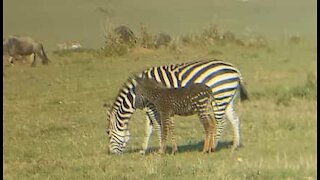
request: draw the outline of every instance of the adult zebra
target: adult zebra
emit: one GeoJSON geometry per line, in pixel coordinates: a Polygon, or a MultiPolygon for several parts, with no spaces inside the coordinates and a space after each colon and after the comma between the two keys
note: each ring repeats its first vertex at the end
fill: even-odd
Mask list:
{"type": "MultiPolygon", "coordinates": [[[[204,84],[211,89],[216,103],[213,110],[215,118],[217,122],[217,131],[215,137],[215,143],[213,147],[215,149],[225,128],[225,116],[232,123],[234,134],[234,139],[233,146],[236,150],[240,145],[240,124],[239,119],[234,110],[234,101],[238,93],[240,93],[240,98],[243,100],[247,99],[247,93],[244,87],[240,72],[232,64],[219,60],[206,60],[202,61],[190,62],[172,65],[152,67],[138,74],[139,77],[146,77],[150,79],[153,79],[169,88],[187,87],[191,83],[199,84],[204,84]]],[[[136,83],[133,78],[129,78],[120,90],[118,95],[114,103],[108,113],[107,119],[108,123],[107,132],[110,140],[109,148],[111,153],[121,153],[124,149],[128,141],[130,136],[128,127],[129,121],[136,108],[135,107],[135,89],[136,83]]],[[[147,128],[146,135],[143,147],[143,151],[147,151],[150,135],[151,135],[153,126],[157,129],[159,138],[160,136],[159,114],[155,109],[152,104],[146,104],[147,114],[147,128]]]]}

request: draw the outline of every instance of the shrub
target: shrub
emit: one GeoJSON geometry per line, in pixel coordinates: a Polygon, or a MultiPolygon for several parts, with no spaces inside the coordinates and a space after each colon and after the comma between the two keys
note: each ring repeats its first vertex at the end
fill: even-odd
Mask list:
{"type": "Polygon", "coordinates": [[[154,48],[154,41],[153,37],[148,31],[146,26],[142,24],[141,23],[140,30],[140,39],[139,37],[138,41],[140,45],[140,47],[152,49],[150,48],[154,48]]]}
{"type": "Polygon", "coordinates": [[[222,39],[222,37],[219,32],[218,27],[215,23],[214,25],[210,25],[207,29],[206,27],[201,34],[201,38],[204,40],[209,41],[217,41],[222,39]]]}
{"type": "Polygon", "coordinates": [[[53,54],[55,54],[59,56],[66,56],[76,53],[86,53],[90,54],[99,55],[99,51],[94,49],[80,48],[78,49],[73,49],[57,50],[53,51],[53,54]]]}
{"type": "Polygon", "coordinates": [[[315,99],[317,98],[317,82],[316,78],[313,74],[309,73],[307,76],[307,78],[306,82],[304,86],[301,86],[293,87],[289,92],[293,97],[298,98],[315,99]]]}
{"type": "Polygon", "coordinates": [[[277,99],[276,104],[280,105],[281,104],[287,106],[288,106],[292,98],[296,98],[312,100],[316,100],[317,98],[317,80],[314,74],[309,73],[307,76],[307,78],[306,83],[302,86],[295,86],[286,91],[280,93],[276,93],[277,99]]]}
{"type": "Polygon", "coordinates": [[[123,55],[129,52],[130,48],[130,45],[122,41],[119,34],[116,34],[113,29],[114,28],[107,28],[109,29],[105,29],[105,36],[104,34],[105,42],[104,46],[102,49],[103,54],[106,56],[118,55],[119,56],[123,55]]]}

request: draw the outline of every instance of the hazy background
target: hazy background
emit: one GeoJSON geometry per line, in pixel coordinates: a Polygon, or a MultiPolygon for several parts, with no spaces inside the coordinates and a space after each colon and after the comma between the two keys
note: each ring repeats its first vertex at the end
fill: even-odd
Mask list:
{"type": "Polygon", "coordinates": [[[164,0],[160,1],[152,0],[123,0],[119,1],[111,0],[41,0],[4,0],[3,4],[4,6],[4,37],[10,34],[24,35],[28,35],[42,41],[49,50],[54,50],[58,42],[73,41],[80,41],[84,47],[93,48],[97,48],[103,46],[103,28],[109,18],[114,25],[122,24],[126,24],[138,34],[141,23],[145,24],[152,33],[160,32],[161,31],[177,35],[193,32],[197,32],[214,23],[218,24],[221,29],[233,31],[237,36],[244,36],[249,33],[254,34],[259,34],[273,38],[281,38],[282,36],[299,35],[315,43],[316,37],[316,0],[243,0],[164,0]]]}

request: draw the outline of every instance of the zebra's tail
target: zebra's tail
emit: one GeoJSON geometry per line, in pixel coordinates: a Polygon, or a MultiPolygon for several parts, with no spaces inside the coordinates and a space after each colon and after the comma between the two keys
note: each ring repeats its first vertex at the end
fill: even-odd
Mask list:
{"type": "Polygon", "coordinates": [[[240,87],[239,85],[240,93],[240,100],[242,101],[249,100],[248,92],[247,91],[244,86],[244,82],[241,78],[240,83],[240,87]]]}

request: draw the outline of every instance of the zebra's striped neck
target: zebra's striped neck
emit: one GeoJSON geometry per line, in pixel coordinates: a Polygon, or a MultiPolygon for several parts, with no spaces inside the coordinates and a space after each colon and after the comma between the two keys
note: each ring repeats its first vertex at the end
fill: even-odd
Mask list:
{"type": "Polygon", "coordinates": [[[120,90],[118,95],[115,100],[114,103],[109,112],[108,119],[107,117],[108,126],[107,130],[109,137],[110,142],[109,147],[110,151],[113,153],[121,153],[124,149],[126,146],[126,144],[129,140],[130,135],[128,125],[133,113],[134,113],[135,109],[134,105],[135,101],[135,95],[133,90],[135,86],[135,81],[132,79],[128,79],[120,90]]]}
{"type": "Polygon", "coordinates": [[[131,78],[125,82],[123,86],[120,90],[118,95],[115,100],[111,110],[111,112],[121,119],[126,119],[131,117],[135,110],[134,104],[135,100],[135,92],[134,94],[135,81],[131,78]]]}

